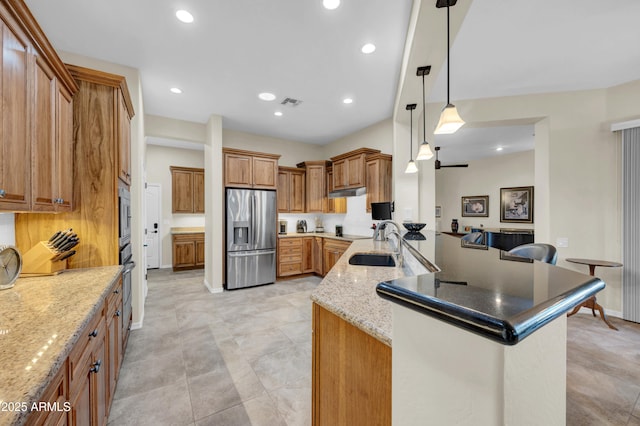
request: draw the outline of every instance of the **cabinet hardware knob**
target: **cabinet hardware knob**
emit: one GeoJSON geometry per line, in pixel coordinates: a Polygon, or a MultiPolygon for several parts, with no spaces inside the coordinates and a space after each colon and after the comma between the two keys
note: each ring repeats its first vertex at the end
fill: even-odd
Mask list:
{"type": "Polygon", "coordinates": [[[118,289],[116,289],[112,292],[115,294],[119,294],[120,292],[120,290],[118,289]]]}
{"type": "Polygon", "coordinates": [[[94,373],[98,373],[100,369],[101,365],[101,360],[97,360],[93,365],[93,366],[90,370],[90,372],[94,373]]]}
{"type": "Polygon", "coordinates": [[[120,317],[121,313],[120,314],[120,310],[118,310],[115,312],[115,316],[118,317],[120,317]]]}
{"type": "Polygon", "coordinates": [[[98,334],[98,330],[96,329],[94,330],[90,333],[89,332],[89,337],[97,337],[98,334]]]}
{"type": "Polygon", "coordinates": [[[4,189],[0,189],[0,198],[4,198],[6,195],[6,191],[4,189]]]}

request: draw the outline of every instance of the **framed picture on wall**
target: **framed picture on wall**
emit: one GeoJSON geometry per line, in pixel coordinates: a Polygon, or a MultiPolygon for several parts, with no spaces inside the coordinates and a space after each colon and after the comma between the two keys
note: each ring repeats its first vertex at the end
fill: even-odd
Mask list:
{"type": "Polygon", "coordinates": [[[534,186],[527,186],[525,187],[519,187],[501,188],[500,191],[501,196],[500,219],[501,222],[521,223],[533,223],[534,201],[534,186]]]}
{"type": "Polygon", "coordinates": [[[461,199],[462,217],[489,217],[489,195],[484,195],[482,196],[470,196],[462,197],[461,199]]]}

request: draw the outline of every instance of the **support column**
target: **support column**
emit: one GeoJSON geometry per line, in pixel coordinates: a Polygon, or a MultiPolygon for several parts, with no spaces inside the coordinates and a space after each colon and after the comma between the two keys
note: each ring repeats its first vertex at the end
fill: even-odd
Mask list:
{"type": "Polygon", "coordinates": [[[207,123],[204,155],[205,155],[205,272],[204,284],[211,293],[223,292],[224,270],[224,194],[222,148],[222,116],[212,115],[207,123]]]}

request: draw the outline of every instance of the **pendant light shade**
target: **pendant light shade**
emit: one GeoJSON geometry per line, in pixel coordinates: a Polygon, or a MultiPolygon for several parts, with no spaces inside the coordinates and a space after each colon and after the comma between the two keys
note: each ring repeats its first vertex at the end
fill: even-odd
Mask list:
{"type": "Polygon", "coordinates": [[[410,131],[410,159],[405,170],[405,173],[410,174],[417,173],[418,171],[417,167],[412,157],[412,148],[413,144],[412,139],[412,124],[413,110],[416,108],[417,104],[407,104],[405,108],[411,112],[410,131]]]}
{"type": "Polygon", "coordinates": [[[414,161],[412,160],[410,160],[407,165],[406,170],[405,168],[405,173],[410,174],[417,173],[418,171],[417,167],[414,161]]]}
{"type": "Polygon", "coordinates": [[[450,134],[454,133],[465,124],[465,123],[459,115],[455,106],[450,101],[450,27],[449,6],[455,4],[455,1],[451,3],[447,0],[446,8],[447,6],[447,104],[442,111],[438,124],[434,132],[436,134],[450,134]]]}
{"type": "Polygon", "coordinates": [[[426,139],[426,112],[425,87],[425,83],[424,76],[430,74],[430,66],[424,66],[422,67],[418,67],[417,71],[417,75],[422,77],[422,82],[423,118],[423,134],[424,136],[423,141],[420,146],[416,160],[419,161],[427,160],[431,159],[434,155],[426,139]]]}
{"type": "Polygon", "coordinates": [[[443,110],[440,117],[438,124],[434,133],[437,134],[450,134],[454,133],[461,127],[465,124],[465,123],[459,115],[456,107],[452,104],[448,104],[443,110]]]}

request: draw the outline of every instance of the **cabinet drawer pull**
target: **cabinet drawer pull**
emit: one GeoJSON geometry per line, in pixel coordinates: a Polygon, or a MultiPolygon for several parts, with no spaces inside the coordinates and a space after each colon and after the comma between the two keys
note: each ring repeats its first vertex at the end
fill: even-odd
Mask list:
{"type": "Polygon", "coordinates": [[[115,316],[117,317],[120,317],[121,315],[120,310],[118,310],[115,312],[115,316]]]}
{"type": "Polygon", "coordinates": [[[98,373],[100,369],[101,365],[101,360],[97,360],[93,365],[93,366],[90,370],[91,373],[98,373]]]}
{"type": "Polygon", "coordinates": [[[98,330],[96,329],[94,330],[90,333],[89,332],[89,337],[97,337],[98,334],[98,330]]]}
{"type": "Polygon", "coordinates": [[[120,290],[118,289],[116,289],[112,292],[115,294],[119,294],[120,292],[120,290]]]}
{"type": "Polygon", "coordinates": [[[0,198],[4,198],[6,195],[6,191],[4,189],[0,189],[0,198]]]}

